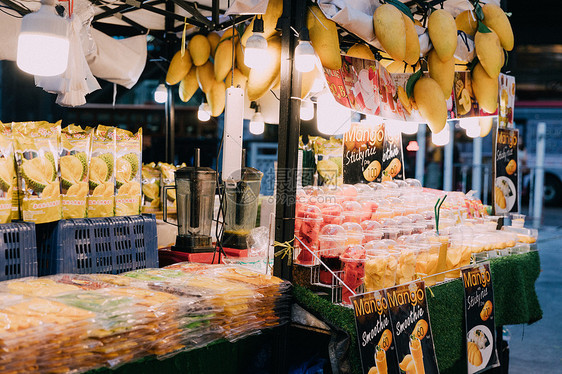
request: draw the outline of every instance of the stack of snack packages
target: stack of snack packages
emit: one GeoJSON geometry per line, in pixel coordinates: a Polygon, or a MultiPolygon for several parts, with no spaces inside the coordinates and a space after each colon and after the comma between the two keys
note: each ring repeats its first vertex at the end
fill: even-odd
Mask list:
{"type": "Polygon", "coordinates": [[[120,129],[100,125],[94,128],[71,125],[61,130],[61,122],[53,123],[43,122],[24,122],[0,123],[0,223],[6,223],[18,219],[39,224],[63,219],[136,215],[140,213],[141,199],[142,129],[135,133],[120,129]]]}

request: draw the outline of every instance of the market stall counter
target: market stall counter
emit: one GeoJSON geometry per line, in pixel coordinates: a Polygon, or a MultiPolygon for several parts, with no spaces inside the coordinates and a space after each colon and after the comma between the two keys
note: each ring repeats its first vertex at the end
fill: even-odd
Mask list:
{"type": "MultiPolygon", "coordinates": [[[[535,283],[540,273],[540,260],[537,250],[526,253],[491,259],[490,263],[494,288],[496,326],[516,324],[530,324],[542,319],[542,313],[535,289],[535,283]]],[[[431,328],[433,334],[436,356],[440,373],[467,373],[466,363],[464,297],[462,279],[456,279],[427,288],[427,294],[431,328]]],[[[349,343],[348,353],[341,360],[348,360],[353,373],[361,373],[361,365],[357,340],[353,309],[334,304],[301,285],[305,283],[308,275],[298,274],[306,268],[296,267],[294,293],[296,302],[311,313],[335,328],[342,330],[349,335],[349,343]]]]}

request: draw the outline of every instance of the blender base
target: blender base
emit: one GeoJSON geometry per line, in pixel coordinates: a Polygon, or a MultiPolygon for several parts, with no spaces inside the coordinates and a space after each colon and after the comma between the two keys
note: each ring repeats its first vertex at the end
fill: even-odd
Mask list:
{"type": "Polygon", "coordinates": [[[198,253],[213,252],[216,248],[212,245],[211,236],[188,236],[178,235],[176,238],[176,244],[170,248],[173,251],[177,251],[191,253],[198,253]]]}
{"type": "Polygon", "coordinates": [[[234,249],[243,250],[248,248],[247,241],[246,241],[248,234],[240,234],[233,232],[225,231],[222,242],[223,247],[226,247],[234,249]]]}

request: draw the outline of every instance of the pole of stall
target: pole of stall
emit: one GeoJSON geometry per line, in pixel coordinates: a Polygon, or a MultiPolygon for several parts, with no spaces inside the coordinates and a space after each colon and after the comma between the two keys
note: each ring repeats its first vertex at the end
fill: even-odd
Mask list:
{"type": "MultiPolygon", "coordinates": [[[[167,163],[174,163],[175,149],[175,110],[171,86],[166,85],[167,91],[167,99],[165,103],[165,157],[167,163]]],[[[174,27],[174,19],[169,16],[165,16],[165,28],[164,32],[166,57],[171,61],[173,54],[173,50],[175,35],[172,31],[174,27]]],[[[167,12],[175,13],[175,6],[173,1],[167,1],[165,7],[167,12]]]]}
{"type": "Polygon", "coordinates": [[[473,154],[472,177],[472,185],[471,189],[475,191],[474,197],[481,198],[482,184],[482,137],[476,137],[473,141],[473,154]]]}
{"type": "Polygon", "coordinates": [[[415,178],[420,181],[423,186],[424,182],[424,178],[426,149],[426,124],[420,123],[419,128],[417,134],[417,141],[419,148],[416,154],[416,161],[415,178]]]}
{"type": "MultiPolygon", "coordinates": [[[[296,186],[298,149],[300,126],[300,100],[291,98],[300,98],[301,85],[300,80],[300,75],[294,67],[294,49],[297,43],[297,38],[292,29],[299,31],[303,28],[306,11],[306,1],[299,1],[283,0],[283,13],[277,25],[282,34],[280,80],[280,109],[278,133],[278,151],[276,201],[275,240],[280,243],[289,243],[294,237],[296,186]]],[[[282,255],[284,247],[275,247],[274,274],[284,279],[292,280],[292,259],[287,255],[282,255]]]]}
{"type": "Polygon", "coordinates": [[[443,183],[443,187],[444,191],[451,191],[453,186],[453,159],[454,139],[454,135],[455,127],[452,122],[449,123],[450,129],[450,137],[449,144],[445,145],[444,152],[444,164],[443,183]]]}
{"type": "Polygon", "coordinates": [[[537,124],[536,154],[535,177],[535,184],[533,221],[537,227],[540,223],[542,215],[544,188],[544,166],[545,154],[546,132],[546,123],[542,122],[537,124]]]}

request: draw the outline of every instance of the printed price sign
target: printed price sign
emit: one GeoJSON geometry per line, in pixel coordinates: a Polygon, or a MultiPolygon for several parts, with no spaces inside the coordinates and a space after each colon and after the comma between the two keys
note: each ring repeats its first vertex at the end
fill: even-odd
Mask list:
{"type": "Polygon", "coordinates": [[[351,128],[344,136],[343,180],[345,184],[366,183],[376,181],[380,181],[382,174],[382,165],[383,145],[385,138],[385,128],[383,124],[369,126],[362,123],[354,123],[351,128]]]}
{"type": "Polygon", "coordinates": [[[363,371],[364,374],[399,374],[400,372],[397,361],[388,303],[385,289],[380,291],[372,292],[355,296],[350,298],[354,311],[356,327],[363,371]]]}
{"type": "Polygon", "coordinates": [[[399,368],[404,372],[430,374],[439,373],[438,367],[435,355],[434,345],[430,326],[430,322],[426,299],[425,286],[424,281],[418,281],[390,288],[385,291],[394,331],[394,335],[399,368]]]}
{"type": "Polygon", "coordinates": [[[503,214],[511,212],[518,211],[518,198],[519,194],[518,173],[518,142],[519,138],[518,129],[498,128],[496,134],[494,152],[494,187],[493,191],[495,214],[503,214]]]}
{"type": "Polygon", "coordinates": [[[395,126],[385,126],[385,140],[383,146],[382,162],[383,174],[394,179],[404,179],[403,163],[404,164],[403,158],[402,135],[400,130],[395,126]]]}
{"type": "Polygon", "coordinates": [[[493,290],[489,263],[484,263],[462,269],[462,278],[465,295],[465,315],[467,351],[467,360],[468,374],[480,373],[490,368],[499,366],[496,343],[496,332],[494,316],[494,307],[493,290]]]}

